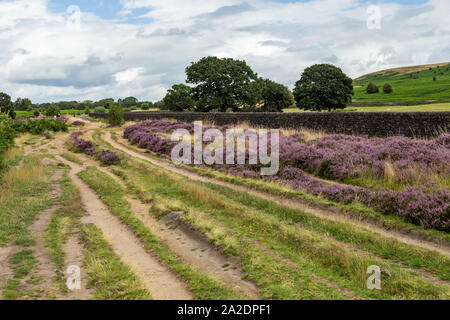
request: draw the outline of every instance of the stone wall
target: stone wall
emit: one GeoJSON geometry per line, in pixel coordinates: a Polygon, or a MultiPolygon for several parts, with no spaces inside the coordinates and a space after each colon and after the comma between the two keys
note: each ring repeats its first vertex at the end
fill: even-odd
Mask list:
{"type": "MultiPolygon", "coordinates": [[[[356,134],[382,137],[386,136],[401,135],[412,137],[432,137],[444,132],[450,131],[450,112],[413,112],[397,113],[393,112],[365,113],[357,112],[291,113],[204,113],[182,112],[180,113],[160,111],[156,112],[136,112],[124,113],[124,120],[129,121],[142,121],[147,120],[170,119],[186,122],[192,122],[198,120],[207,121],[216,125],[237,124],[245,122],[257,127],[294,129],[303,128],[325,131],[331,133],[356,134]]],[[[91,114],[92,117],[106,118],[107,114],[91,114]]]]}

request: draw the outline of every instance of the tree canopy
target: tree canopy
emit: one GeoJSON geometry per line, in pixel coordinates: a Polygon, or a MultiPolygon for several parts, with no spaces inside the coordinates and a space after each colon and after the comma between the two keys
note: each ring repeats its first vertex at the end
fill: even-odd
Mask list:
{"type": "Polygon", "coordinates": [[[292,107],[295,103],[294,97],[291,91],[287,87],[283,85],[267,79],[263,81],[265,81],[265,87],[262,93],[263,104],[263,112],[282,112],[286,108],[292,107]]]}
{"type": "Polygon", "coordinates": [[[379,90],[378,86],[377,86],[372,82],[370,82],[367,87],[366,89],[366,93],[369,94],[374,94],[379,92],[379,90]]]}
{"type": "Polygon", "coordinates": [[[31,111],[32,109],[32,103],[30,99],[26,98],[23,99],[19,97],[16,100],[14,103],[14,109],[20,111],[31,111]]]}
{"type": "Polygon", "coordinates": [[[173,85],[171,89],[169,89],[166,95],[163,100],[163,103],[166,109],[172,111],[185,111],[194,109],[195,102],[192,96],[192,88],[186,85],[182,84],[176,84],[178,85],[173,85]]]}
{"type": "Polygon", "coordinates": [[[8,94],[1,92],[0,93],[0,112],[3,113],[10,115],[8,116],[14,119],[16,115],[14,111],[14,105],[11,100],[11,98],[8,94]]]}
{"type": "Polygon", "coordinates": [[[44,114],[47,116],[59,116],[60,114],[60,110],[57,104],[52,104],[45,110],[44,114]]]}
{"type": "Polygon", "coordinates": [[[194,85],[193,92],[193,97],[196,102],[196,110],[206,112],[214,110],[224,112],[229,109],[236,111],[246,103],[248,86],[257,79],[257,74],[247,65],[245,61],[236,60],[229,58],[205,57],[186,68],[187,82],[194,85]]]}
{"type": "Polygon", "coordinates": [[[121,104],[124,108],[128,108],[135,107],[138,105],[138,99],[134,97],[128,97],[122,100],[119,100],[119,104],[121,104]]]}
{"type": "Polygon", "coordinates": [[[340,68],[327,64],[317,64],[305,69],[300,80],[296,83],[294,91],[294,96],[298,107],[305,110],[321,111],[326,110],[344,109],[352,100],[353,90],[352,79],[347,76],[340,68]]]}

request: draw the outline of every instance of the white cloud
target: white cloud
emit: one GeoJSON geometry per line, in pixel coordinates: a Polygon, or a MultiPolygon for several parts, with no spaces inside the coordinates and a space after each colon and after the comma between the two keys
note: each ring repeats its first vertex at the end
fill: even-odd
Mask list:
{"type": "Polygon", "coordinates": [[[114,77],[119,84],[126,84],[133,81],[136,81],[138,77],[142,70],[142,68],[138,67],[134,68],[131,68],[124,71],[119,72],[115,74],[114,73],[114,77]]]}
{"type": "Polygon", "coordinates": [[[447,0],[430,0],[422,5],[410,6],[393,3],[381,3],[382,21],[381,30],[370,30],[366,28],[367,5],[355,0],[314,0],[307,2],[283,3],[266,0],[164,0],[121,0],[123,7],[120,20],[104,20],[91,14],[82,13],[80,29],[71,28],[67,23],[67,13],[56,14],[48,11],[47,0],[0,1],[0,90],[10,93],[13,97],[30,97],[33,101],[76,100],[124,97],[130,95],[143,99],[158,100],[172,84],[185,81],[184,68],[205,55],[244,59],[261,76],[292,86],[299,77],[304,68],[315,63],[329,62],[339,66],[352,77],[385,68],[405,65],[447,61],[450,55],[448,19],[450,4],[447,0]],[[143,16],[152,19],[139,24],[125,23],[135,9],[148,10],[143,16]]]}

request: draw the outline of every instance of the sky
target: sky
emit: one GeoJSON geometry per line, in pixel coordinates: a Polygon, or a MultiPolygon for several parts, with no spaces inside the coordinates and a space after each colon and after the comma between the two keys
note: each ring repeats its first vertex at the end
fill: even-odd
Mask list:
{"type": "Polygon", "coordinates": [[[185,67],[205,56],[228,57],[246,61],[258,75],[284,84],[292,88],[305,68],[317,63],[329,63],[339,67],[352,78],[371,72],[394,67],[450,61],[450,25],[447,20],[450,13],[450,1],[442,0],[202,0],[0,0],[0,91],[8,93],[14,99],[28,97],[34,102],[48,102],[66,100],[97,100],[109,97],[117,99],[131,96],[150,101],[160,100],[171,86],[185,81],[185,67]]]}

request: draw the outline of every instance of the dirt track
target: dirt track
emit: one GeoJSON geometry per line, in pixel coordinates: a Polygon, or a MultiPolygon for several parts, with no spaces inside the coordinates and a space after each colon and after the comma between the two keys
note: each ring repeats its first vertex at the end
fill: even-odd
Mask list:
{"type": "Polygon", "coordinates": [[[142,244],[130,230],[120,222],[119,218],[111,214],[106,206],[89,186],[76,175],[84,168],[72,163],[58,156],[57,159],[71,167],[70,176],[79,189],[81,194],[82,202],[89,216],[85,217],[82,222],[94,224],[101,229],[111,246],[114,252],[120,257],[122,261],[131,266],[141,280],[146,286],[154,299],[159,300],[171,299],[176,300],[184,300],[193,299],[190,293],[186,288],[185,284],[155,258],[147,253],[142,244]]]}

